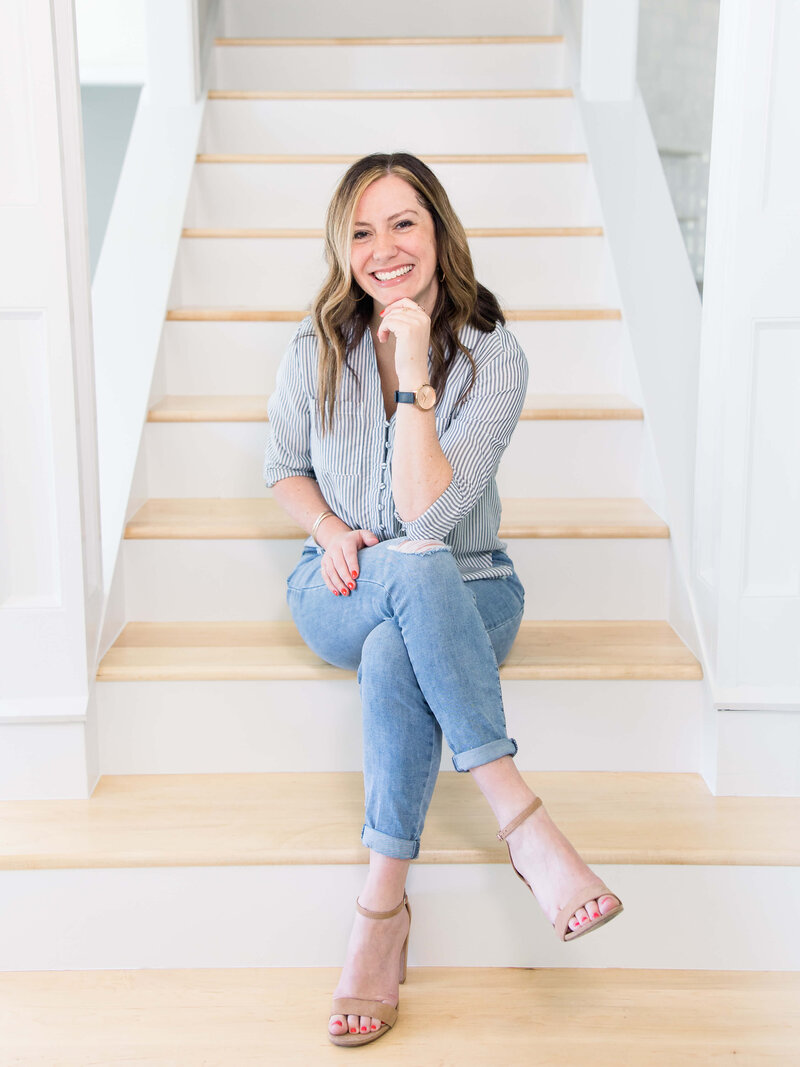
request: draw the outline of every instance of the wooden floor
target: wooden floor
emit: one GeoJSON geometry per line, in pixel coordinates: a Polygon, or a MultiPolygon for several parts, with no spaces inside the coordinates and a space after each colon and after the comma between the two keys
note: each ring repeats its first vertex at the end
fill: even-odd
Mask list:
{"type": "Polygon", "coordinates": [[[108,1067],[119,1064],[153,1067],[232,1067],[260,1064],[285,1067],[340,1063],[355,1055],[374,1063],[409,1067],[481,1064],[504,1067],[532,1064],[538,1067],[662,1067],[735,1063],[743,1067],[780,1062],[785,1067],[800,1063],[800,974],[788,973],[682,971],[470,969],[413,968],[401,993],[400,1016],[393,1031],[361,1052],[334,1047],[326,1038],[327,1011],[338,972],[333,969],[40,972],[0,974],[0,1043],[3,1066],[108,1067]]]}

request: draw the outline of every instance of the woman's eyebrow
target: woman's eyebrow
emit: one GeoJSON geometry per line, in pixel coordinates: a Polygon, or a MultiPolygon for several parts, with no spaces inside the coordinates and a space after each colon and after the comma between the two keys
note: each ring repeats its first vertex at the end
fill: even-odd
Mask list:
{"type": "MultiPolygon", "coordinates": [[[[390,222],[402,215],[409,214],[419,214],[414,208],[407,208],[388,217],[386,221],[390,222]]],[[[362,221],[355,221],[354,226],[364,226],[369,225],[369,223],[362,221]]]]}

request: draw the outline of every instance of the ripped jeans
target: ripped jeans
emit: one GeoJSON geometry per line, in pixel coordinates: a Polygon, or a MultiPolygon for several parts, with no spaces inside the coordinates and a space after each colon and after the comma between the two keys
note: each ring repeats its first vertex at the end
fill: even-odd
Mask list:
{"type": "MultiPolygon", "coordinates": [[[[455,770],[466,771],[517,751],[516,741],[507,737],[498,667],[510,650],[522,619],[524,592],[517,575],[465,582],[447,546],[420,542],[418,551],[407,551],[412,542],[396,538],[359,551],[359,575],[355,590],[347,597],[332,595],[320,572],[320,551],[308,545],[287,582],[287,599],[298,630],[309,647],[327,662],[358,672],[363,714],[365,813],[362,843],[384,855],[411,860],[418,855],[420,838],[440,766],[442,732],[452,750],[455,770]]],[[[495,562],[511,563],[505,553],[495,553],[495,562]]]]}

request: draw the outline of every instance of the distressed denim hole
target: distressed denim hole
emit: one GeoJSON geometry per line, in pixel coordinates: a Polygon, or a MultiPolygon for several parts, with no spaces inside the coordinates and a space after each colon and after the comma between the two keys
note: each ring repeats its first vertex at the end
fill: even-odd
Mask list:
{"type": "Polygon", "coordinates": [[[442,550],[448,551],[447,547],[443,542],[432,539],[424,539],[422,540],[405,540],[398,544],[388,546],[389,550],[407,554],[419,554],[423,555],[442,550]]]}

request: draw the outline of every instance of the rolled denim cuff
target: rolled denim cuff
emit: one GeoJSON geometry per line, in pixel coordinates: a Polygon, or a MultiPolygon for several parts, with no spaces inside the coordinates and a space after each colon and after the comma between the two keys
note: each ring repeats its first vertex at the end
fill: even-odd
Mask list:
{"type": "Polygon", "coordinates": [[[419,840],[408,840],[391,837],[364,824],[362,831],[361,840],[365,846],[381,854],[394,858],[411,860],[418,857],[420,845],[419,840]]]}
{"type": "Polygon", "coordinates": [[[481,766],[507,755],[515,756],[518,747],[516,741],[512,738],[502,738],[467,751],[452,756],[452,760],[455,770],[461,772],[465,772],[475,767],[481,766]]]}

